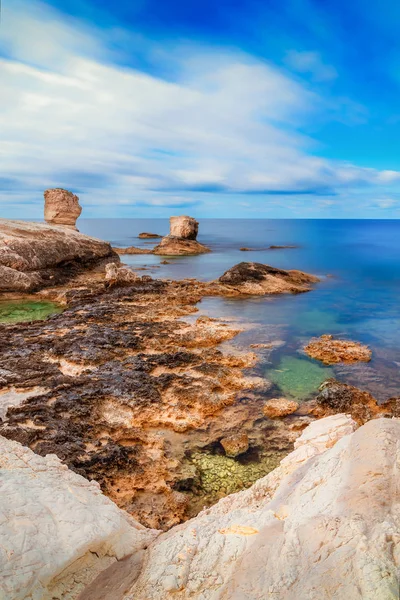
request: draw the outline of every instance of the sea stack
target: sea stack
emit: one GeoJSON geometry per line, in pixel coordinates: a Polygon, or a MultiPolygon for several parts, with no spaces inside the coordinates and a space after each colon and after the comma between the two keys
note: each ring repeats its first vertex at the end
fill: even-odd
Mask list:
{"type": "Polygon", "coordinates": [[[195,255],[210,252],[209,248],[198,242],[197,237],[199,224],[195,219],[189,216],[183,215],[170,217],[170,234],[162,239],[160,243],[154,248],[154,253],[160,255],[172,256],[189,255],[195,255]]]}
{"type": "Polygon", "coordinates": [[[82,211],[82,208],[79,203],[79,198],[71,192],[61,188],[55,188],[53,189],[49,189],[44,192],[45,205],[44,212],[44,216],[47,223],[51,225],[61,225],[76,230],[76,222],[82,211]]]}

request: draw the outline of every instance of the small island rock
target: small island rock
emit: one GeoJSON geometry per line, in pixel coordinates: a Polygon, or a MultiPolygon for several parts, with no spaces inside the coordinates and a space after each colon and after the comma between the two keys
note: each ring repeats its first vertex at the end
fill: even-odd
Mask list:
{"type": "Polygon", "coordinates": [[[45,205],[44,212],[45,221],[51,225],[60,225],[74,229],[76,229],[76,222],[82,211],[82,209],[79,203],[79,198],[71,192],[61,188],[55,188],[53,189],[49,189],[44,192],[45,205]]]}
{"type": "Polygon", "coordinates": [[[196,240],[197,238],[199,223],[193,218],[189,216],[184,215],[180,216],[176,216],[170,217],[170,235],[176,237],[184,239],[192,240],[196,240]]]}

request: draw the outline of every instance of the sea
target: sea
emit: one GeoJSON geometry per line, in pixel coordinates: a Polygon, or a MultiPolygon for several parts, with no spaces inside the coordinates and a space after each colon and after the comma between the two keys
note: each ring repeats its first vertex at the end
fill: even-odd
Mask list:
{"type": "MultiPolygon", "coordinates": [[[[316,394],[322,382],[330,376],[368,391],[381,402],[400,395],[400,220],[305,220],[247,219],[201,219],[198,240],[208,246],[212,252],[204,255],[168,258],[166,264],[161,264],[166,258],[154,255],[123,255],[122,260],[133,268],[157,278],[214,280],[237,263],[244,261],[258,262],[285,269],[297,269],[320,276],[321,280],[309,293],[263,297],[221,298],[203,298],[198,307],[200,313],[242,324],[243,332],[226,346],[245,351],[255,344],[267,345],[265,349],[254,350],[260,355],[256,373],[272,382],[271,394],[304,400],[316,394]],[[327,334],[368,344],[372,351],[372,362],[327,367],[305,355],[303,348],[310,338],[327,334]],[[273,245],[293,247],[282,249],[268,249],[273,245]],[[241,247],[249,247],[250,251],[240,251],[241,247]]],[[[153,247],[157,241],[138,239],[140,231],[168,235],[169,219],[79,219],[79,231],[108,241],[115,246],[153,247]]]]}

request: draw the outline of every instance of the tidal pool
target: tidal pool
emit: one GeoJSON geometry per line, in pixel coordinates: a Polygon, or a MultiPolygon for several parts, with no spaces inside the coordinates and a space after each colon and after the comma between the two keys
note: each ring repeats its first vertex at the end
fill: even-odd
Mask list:
{"type": "Polygon", "coordinates": [[[334,376],[334,372],[331,368],[321,366],[309,360],[290,356],[283,356],[277,368],[266,370],[266,377],[280,388],[283,395],[287,395],[298,400],[304,400],[311,395],[317,392],[320,385],[327,379],[334,376]]]}
{"type": "Polygon", "coordinates": [[[63,308],[59,305],[49,301],[23,300],[0,300],[0,323],[7,323],[28,322],[36,320],[42,320],[54,314],[61,313],[63,308]]]}

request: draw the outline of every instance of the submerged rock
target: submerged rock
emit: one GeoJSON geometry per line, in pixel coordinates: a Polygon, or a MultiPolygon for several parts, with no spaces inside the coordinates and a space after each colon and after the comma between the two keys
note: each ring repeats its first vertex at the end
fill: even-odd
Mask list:
{"type": "Polygon", "coordinates": [[[82,209],[79,203],[79,198],[71,192],[61,188],[57,188],[53,189],[49,189],[44,192],[45,205],[44,212],[44,216],[47,223],[51,225],[60,225],[74,229],[76,229],[76,222],[82,211],[82,209]]]}
{"type": "Polygon", "coordinates": [[[11,600],[57,600],[76,599],[81,592],[101,571],[134,552],[139,569],[144,548],[154,539],[158,532],[142,526],[102,494],[97,483],[88,481],[70,470],[54,455],[42,457],[16,442],[0,437],[0,472],[1,484],[0,507],[0,597],[11,600]]]}
{"type": "Polygon", "coordinates": [[[184,215],[182,216],[176,216],[170,217],[170,236],[191,240],[196,240],[197,238],[199,224],[194,218],[184,215]]]}
{"type": "Polygon", "coordinates": [[[310,284],[318,282],[320,278],[300,271],[294,270],[287,271],[263,264],[252,262],[241,262],[228,270],[220,277],[218,281],[223,284],[237,288],[245,294],[255,294],[278,293],[286,292],[295,293],[308,291],[311,289],[310,284]]]}
{"type": "Polygon", "coordinates": [[[323,335],[319,338],[313,338],[304,349],[307,355],[315,359],[319,360],[325,364],[333,364],[342,362],[350,364],[357,362],[370,362],[372,353],[368,347],[358,342],[336,339],[331,335],[323,335]]]}
{"type": "Polygon", "coordinates": [[[193,255],[207,253],[211,250],[194,239],[188,239],[176,237],[170,235],[163,238],[159,244],[153,250],[154,254],[168,256],[193,255]]]}
{"type": "Polygon", "coordinates": [[[43,287],[63,282],[72,276],[87,268],[92,268],[105,259],[113,258],[118,260],[108,243],[96,239],[79,233],[71,229],[36,223],[0,219],[0,291],[33,291],[43,287]]]}
{"type": "Polygon", "coordinates": [[[266,401],[263,408],[263,412],[268,418],[272,419],[286,416],[295,412],[299,407],[299,403],[285,398],[275,398],[266,401]]]}
{"type": "Polygon", "coordinates": [[[249,447],[249,439],[247,433],[242,433],[240,434],[234,434],[225,438],[221,439],[221,444],[223,447],[227,456],[231,457],[235,457],[246,452],[249,447]]]}

